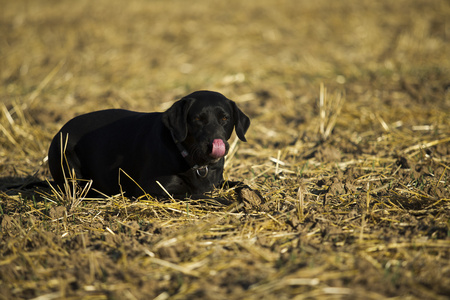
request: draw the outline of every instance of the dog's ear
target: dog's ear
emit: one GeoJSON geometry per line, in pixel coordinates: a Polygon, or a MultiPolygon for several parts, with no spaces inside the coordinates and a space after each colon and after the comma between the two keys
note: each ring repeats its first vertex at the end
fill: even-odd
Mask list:
{"type": "Polygon", "coordinates": [[[250,125],[250,119],[239,109],[234,101],[230,100],[231,105],[233,110],[233,117],[235,129],[237,135],[239,139],[245,142],[247,141],[245,137],[245,133],[246,133],[250,125]]]}
{"type": "Polygon", "coordinates": [[[165,126],[171,131],[172,135],[176,142],[181,142],[185,140],[187,136],[187,118],[188,112],[193,103],[195,99],[191,98],[182,98],[182,99],[174,103],[168,110],[163,113],[162,120],[165,126]]]}

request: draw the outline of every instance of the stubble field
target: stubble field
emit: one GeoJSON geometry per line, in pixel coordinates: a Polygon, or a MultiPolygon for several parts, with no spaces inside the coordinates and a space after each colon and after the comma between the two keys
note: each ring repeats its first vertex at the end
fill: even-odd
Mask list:
{"type": "Polygon", "coordinates": [[[0,299],[435,299],[450,298],[450,3],[444,0],[426,1],[287,1],[266,0],[256,1],[105,1],[10,1],[0,0],[0,299]],[[51,179],[45,158],[52,137],[65,122],[77,115],[99,109],[118,108],[142,111],[163,111],[182,96],[199,89],[215,90],[236,101],[252,121],[245,144],[232,137],[232,150],[227,157],[225,179],[245,182],[251,189],[215,190],[212,195],[216,200],[129,198],[118,195],[105,198],[61,195],[47,185],[51,179]]]}

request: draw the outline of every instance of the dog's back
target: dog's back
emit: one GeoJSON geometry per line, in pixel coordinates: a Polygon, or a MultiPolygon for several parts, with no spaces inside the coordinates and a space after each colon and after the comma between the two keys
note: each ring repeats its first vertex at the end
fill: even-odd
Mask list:
{"type": "Polygon", "coordinates": [[[76,178],[80,179],[84,178],[81,169],[79,157],[75,152],[75,148],[81,139],[90,133],[101,128],[128,117],[132,117],[142,115],[142,113],[119,109],[109,109],[89,113],[78,116],[72,119],[65,124],[55,136],[52,141],[49,149],[48,158],[49,169],[55,182],[63,192],[66,178],[72,178],[74,174],[76,178]],[[64,156],[60,155],[64,152],[64,156]]]}

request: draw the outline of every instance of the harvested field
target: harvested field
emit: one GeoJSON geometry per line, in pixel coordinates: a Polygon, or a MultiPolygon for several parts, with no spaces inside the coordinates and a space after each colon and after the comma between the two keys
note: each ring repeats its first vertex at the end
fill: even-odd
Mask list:
{"type": "Polygon", "coordinates": [[[307,1],[271,0],[249,1],[104,1],[0,0],[0,299],[424,299],[450,299],[450,2],[445,0],[389,1],[307,1]],[[232,137],[233,150],[227,156],[225,178],[242,181],[253,189],[216,190],[212,198],[228,200],[157,199],[148,196],[133,200],[120,195],[103,198],[87,198],[84,194],[64,195],[50,188],[45,180],[51,181],[45,157],[52,137],[65,122],[79,114],[106,108],[122,108],[141,111],[162,111],[182,96],[199,89],[215,90],[236,101],[252,120],[245,144],[232,137]]]}

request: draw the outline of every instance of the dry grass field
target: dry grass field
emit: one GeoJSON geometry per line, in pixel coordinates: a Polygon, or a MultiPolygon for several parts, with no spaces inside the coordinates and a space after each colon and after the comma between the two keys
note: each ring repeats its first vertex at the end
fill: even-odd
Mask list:
{"type": "Polygon", "coordinates": [[[450,299],[450,2],[445,0],[352,1],[308,0],[211,1],[153,0],[108,1],[0,0],[0,299],[416,299],[450,299]],[[242,181],[253,189],[214,190],[211,197],[229,200],[154,199],[151,195],[133,200],[116,194],[108,198],[87,198],[84,194],[64,195],[50,188],[45,180],[52,182],[45,157],[52,137],[65,122],[79,114],[106,108],[122,108],[141,111],[162,111],[182,96],[199,89],[215,90],[236,101],[252,120],[245,144],[232,137],[232,150],[227,157],[225,179],[242,181]]]}

